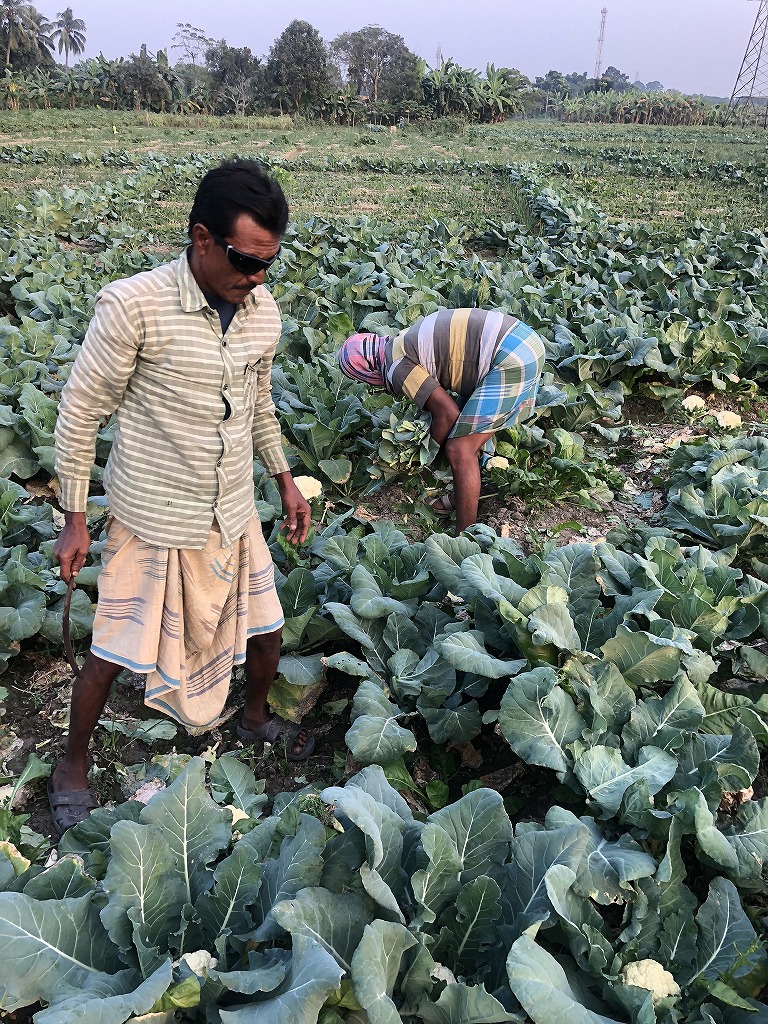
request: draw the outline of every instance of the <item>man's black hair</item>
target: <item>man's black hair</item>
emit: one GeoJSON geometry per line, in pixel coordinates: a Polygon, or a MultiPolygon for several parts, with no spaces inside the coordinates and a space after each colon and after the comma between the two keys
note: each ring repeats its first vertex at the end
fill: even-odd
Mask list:
{"type": "Polygon", "coordinates": [[[268,174],[264,165],[252,160],[235,157],[208,171],[199,184],[194,200],[189,220],[188,231],[191,238],[193,225],[201,223],[212,232],[223,237],[231,235],[234,222],[241,213],[249,214],[255,222],[275,236],[282,236],[287,226],[289,213],[286,199],[279,183],[268,174]]]}

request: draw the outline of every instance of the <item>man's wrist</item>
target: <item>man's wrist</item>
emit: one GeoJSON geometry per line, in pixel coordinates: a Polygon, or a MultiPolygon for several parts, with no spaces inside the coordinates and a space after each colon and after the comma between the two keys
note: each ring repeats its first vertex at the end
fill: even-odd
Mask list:
{"type": "Polygon", "coordinates": [[[278,474],[275,474],[273,478],[282,496],[288,488],[294,485],[293,477],[290,471],[285,471],[278,474]]]}
{"type": "Polygon", "coordinates": [[[86,520],[86,516],[85,512],[64,510],[63,511],[66,526],[85,524],[86,520]]]}

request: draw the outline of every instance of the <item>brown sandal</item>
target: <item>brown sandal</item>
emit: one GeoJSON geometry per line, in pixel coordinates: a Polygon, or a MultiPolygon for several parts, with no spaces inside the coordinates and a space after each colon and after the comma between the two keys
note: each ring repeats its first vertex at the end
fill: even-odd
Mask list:
{"type": "Polygon", "coordinates": [[[437,515],[445,518],[452,516],[455,510],[450,492],[446,492],[432,499],[426,499],[425,503],[437,515]]]}
{"type": "Polygon", "coordinates": [[[89,788],[82,790],[53,790],[49,778],[48,783],[48,797],[54,828],[58,834],[59,839],[69,829],[88,818],[91,810],[99,806],[98,802],[89,788]]]}

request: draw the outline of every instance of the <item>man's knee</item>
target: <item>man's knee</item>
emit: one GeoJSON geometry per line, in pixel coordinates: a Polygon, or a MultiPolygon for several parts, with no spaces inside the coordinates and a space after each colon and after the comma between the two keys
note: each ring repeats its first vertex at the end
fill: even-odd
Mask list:
{"type": "Polygon", "coordinates": [[[259,633],[251,635],[248,639],[247,646],[249,651],[264,656],[278,654],[280,652],[282,628],[268,633],[259,633]]]}
{"type": "Polygon", "coordinates": [[[475,437],[469,436],[448,439],[445,443],[445,453],[449,463],[454,468],[459,466],[468,464],[477,459],[478,455],[479,447],[475,441],[475,437]]]}

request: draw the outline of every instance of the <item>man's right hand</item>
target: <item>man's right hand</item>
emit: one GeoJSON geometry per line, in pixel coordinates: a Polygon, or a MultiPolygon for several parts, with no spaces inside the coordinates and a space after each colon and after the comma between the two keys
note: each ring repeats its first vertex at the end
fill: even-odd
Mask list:
{"type": "Polygon", "coordinates": [[[91,543],[91,539],[86,524],[85,513],[65,512],[65,524],[53,548],[53,553],[61,568],[61,577],[68,585],[71,578],[76,576],[85,563],[91,543]]]}

